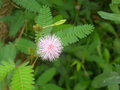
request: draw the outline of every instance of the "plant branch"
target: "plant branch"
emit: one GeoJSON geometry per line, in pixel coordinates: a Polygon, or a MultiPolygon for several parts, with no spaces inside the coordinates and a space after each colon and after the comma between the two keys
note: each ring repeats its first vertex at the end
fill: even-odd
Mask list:
{"type": "Polygon", "coordinates": [[[38,58],[37,56],[32,65],[34,67],[35,64],[38,59],[38,58]]]}
{"type": "Polygon", "coordinates": [[[24,31],[27,24],[27,22],[25,22],[24,26],[23,26],[19,35],[18,38],[19,40],[21,38],[24,31]]]}
{"type": "MultiPolygon", "coordinates": [[[[32,55],[30,56],[19,65],[19,66],[26,62],[32,58],[36,56],[37,55],[32,55]]],[[[17,67],[18,67],[18,66],[17,65],[17,67]]]]}

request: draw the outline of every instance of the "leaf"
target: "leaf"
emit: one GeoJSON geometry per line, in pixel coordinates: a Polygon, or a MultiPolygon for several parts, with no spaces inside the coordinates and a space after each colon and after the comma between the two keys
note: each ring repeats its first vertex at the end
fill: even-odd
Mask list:
{"type": "Polygon", "coordinates": [[[53,4],[52,4],[50,0],[38,0],[38,2],[42,5],[46,5],[50,7],[52,7],[53,4]]]}
{"type": "Polygon", "coordinates": [[[2,61],[0,67],[0,81],[2,81],[7,75],[9,73],[15,68],[15,64],[11,61],[7,62],[9,61],[5,62],[7,61],[2,61]]]}
{"type": "Polygon", "coordinates": [[[12,90],[32,90],[34,88],[33,83],[34,85],[33,71],[32,67],[33,68],[32,66],[22,66],[17,68],[16,68],[13,74],[12,80],[10,88],[12,90]]]}
{"type": "Polygon", "coordinates": [[[113,21],[120,22],[120,15],[118,14],[109,13],[101,11],[98,12],[98,13],[102,18],[113,21]]]}
{"type": "Polygon", "coordinates": [[[113,43],[114,44],[114,48],[113,46],[114,51],[118,54],[120,54],[120,39],[115,39],[113,43]]]}
{"type": "Polygon", "coordinates": [[[120,65],[119,64],[115,64],[115,69],[119,74],[120,76],[120,65]]]}
{"type": "Polygon", "coordinates": [[[44,85],[52,79],[56,72],[56,69],[55,68],[51,68],[49,69],[41,75],[38,79],[36,83],[38,85],[44,85]]]}
{"type": "Polygon", "coordinates": [[[64,90],[62,88],[54,84],[46,84],[46,86],[45,84],[41,90],[64,90]]]}
{"type": "MultiPolygon", "coordinates": [[[[50,8],[46,6],[43,6],[40,10],[40,12],[36,20],[36,23],[40,25],[42,27],[49,25],[50,25],[54,22],[53,21],[51,13],[50,8]]],[[[37,42],[41,35],[44,36],[50,33],[52,29],[52,27],[47,28],[42,30],[44,31],[40,32],[36,32],[36,40],[37,42]]]]}
{"type": "Polygon", "coordinates": [[[89,83],[87,82],[81,82],[83,83],[79,83],[75,85],[74,90],[86,90],[87,87],[89,83]]]}
{"type": "Polygon", "coordinates": [[[66,19],[61,19],[63,20],[60,20],[52,24],[51,26],[57,26],[65,23],[66,21],[66,19]]]}
{"type": "Polygon", "coordinates": [[[72,66],[76,65],[76,69],[78,72],[81,68],[81,62],[79,60],[75,60],[72,64],[71,66],[72,66]]]}
{"type": "Polygon", "coordinates": [[[26,54],[30,54],[30,50],[34,48],[35,44],[31,41],[27,39],[23,38],[19,39],[17,39],[15,43],[16,48],[20,51],[26,54]]]}
{"type": "Polygon", "coordinates": [[[14,60],[16,56],[16,50],[15,46],[11,43],[10,44],[3,46],[5,47],[0,48],[0,60],[14,60]]]}
{"type": "Polygon", "coordinates": [[[120,13],[119,6],[120,5],[114,4],[110,4],[110,9],[111,7],[112,12],[116,13],[120,13]]]}
{"type": "Polygon", "coordinates": [[[112,4],[120,4],[120,0],[112,0],[112,4]]]}
{"type": "Polygon", "coordinates": [[[109,87],[108,85],[108,90],[119,90],[119,85],[110,85],[109,87]]]}
{"type": "Polygon", "coordinates": [[[41,7],[39,3],[35,0],[13,0],[15,3],[21,6],[30,11],[39,12],[39,11],[41,7]]]}
{"type": "Polygon", "coordinates": [[[104,57],[107,62],[109,63],[110,59],[110,53],[108,49],[106,48],[105,47],[103,54],[104,57]]]}
{"type": "Polygon", "coordinates": [[[92,85],[94,88],[98,88],[111,85],[116,84],[120,84],[120,75],[116,72],[105,72],[101,74],[94,78],[93,83],[92,81],[92,85]]]}
{"type": "Polygon", "coordinates": [[[53,17],[53,21],[56,22],[63,19],[63,16],[62,15],[58,15],[53,17]]]}
{"type": "Polygon", "coordinates": [[[101,22],[99,23],[100,25],[100,29],[103,30],[104,30],[111,33],[112,34],[117,37],[117,34],[114,28],[110,23],[105,22],[101,22]]]}
{"type": "Polygon", "coordinates": [[[78,39],[80,39],[84,38],[88,35],[93,31],[94,27],[93,25],[85,24],[87,25],[82,25],[70,28],[58,31],[56,34],[61,40],[63,45],[64,46],[68,46],[68,45],[76,42],[80,40],[78,39]]]}
{"type": "Polygon", "coordinates": [[[5,16],[1,18],[0,19],[2,21],[6,23],[8,23],[9,28],[10,30],[9,31],[9,35],[10,37],[14,37],[18,32],[24,24],[25,20],[24,12],[20,11],[16,11],[15,14],[14,14],[10,16],[5,16]]]}
{"type": "Polygon", "coordinates": [[[24,24],[25,20],[23,12],[15,12],[17,13],[13,16],[12,16],[10,25],[10,29],[9,36],[15,36],[17,33],[21,28],[24,24]]]}
{"type": "Polygon", "coordinates": [[[63,0],[49,0],[54,4],[55,4],[59,6],[62,6],[64,4],[63,0]]]}

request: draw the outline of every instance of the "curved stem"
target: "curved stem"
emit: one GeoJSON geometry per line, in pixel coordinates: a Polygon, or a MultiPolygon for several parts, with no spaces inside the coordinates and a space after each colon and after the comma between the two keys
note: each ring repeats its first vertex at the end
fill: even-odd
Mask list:
{"type": "Polygon", "coordinates": [[[32,65],[34,67],[35,64],[38,59],[38,58],[37,56],[32,65]]]}
{"type": "Polygon", "coordinates": [[[30,56],[19,65],[19,66],[26,62],[30,59],[36,56],[37,55],[32,55],[30,56]]]}

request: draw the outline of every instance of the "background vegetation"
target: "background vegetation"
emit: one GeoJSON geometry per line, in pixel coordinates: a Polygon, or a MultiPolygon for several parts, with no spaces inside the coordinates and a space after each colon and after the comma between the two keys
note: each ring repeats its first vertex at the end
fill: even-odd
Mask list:
{"type": "MultiPolygon", "coordinates": [[[[119,87],[120,81],[120,12],[119,8],[120,4],[120,0],[4,0],[0,0],[0,64],[1,62],[0,69],[0,90],[8,90],[12,88],[11,90],[119,90],[120,86],[119,87]],[[65,45],[64,50],[60,58],[52,62],[44,61],[40,58],[34,63],[35,58],[30,56],[35,52],[33,48],[35,47],[35,37],[38,38],[40,34],[33,29],[33,25],[39,24],[43,26],[51,24],[62,19],[68,19],[64,24],[48,28],[46,31],[41,33],[45,35],[52,29],[53,34],[54,33],[63,29],[71,28],[74,26],[82,25],[84,24],[89,26],[84,27],[85,31],[85,35],[89,34],[89,30],[93,29],[92,24],[95,27],[92,33],[87,37],[82,39],[82,33],[79,37],[79,42],[73,43],[75,39],[73,41],[67,38],[63,41],[65,45]],[[28,58],[30,62],[25,63],[21,65],[20,63],[24,62],[28,58]],[[14,68],[16,68],[13,76],[14,68]],[[69,42],[65,43],[67,39],[69,42]],[[34,73],[34,79],[33,76],[33,71],[34,73]],[[72,44],[68,46],[67,44],[72,44]],[[21,82],[21,77],[23,82],[21,82]],[[23,88],[20,86],[23,85],[23,88]],[[33,65],[34,67],[30,66],[33,65]]],[[[65,37],[63,34],[64,32],[61,34],[65,37]]]]}

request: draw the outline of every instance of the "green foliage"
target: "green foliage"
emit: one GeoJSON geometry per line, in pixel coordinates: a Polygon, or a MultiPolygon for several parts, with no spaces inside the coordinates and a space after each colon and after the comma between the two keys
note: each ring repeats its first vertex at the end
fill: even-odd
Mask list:
{"type": "Polygon", "coordinates": [[[41,75],[38,79],[36,83],[38,84],[36,85],[43,85],[50,81],[52,79],[56,72],[56,69],[55,68],[51,68],[49,69],[41,75]]]}
{"type": "Polygon", "coordinates": [[[11,43],[10,44],[0,47],[0,61],[3,60],[14,60],[16,56],[16,50],[15,46],[11,43]]]}
{"type": "Polygon", "coordinates": [[[71,66],[75,66],[76,64],[76,69],[78,72],[81,68],[81,62],[80,62],[77,60],[75,60],[72,64],[71,66]]]}
{"type": "Polygon", "coordinates": [[[108,49],[106,48],[105,47],[103,54],[103,55],[106,61],[107,60],[109,63],[110,59],[110,53],[108,49]]]}
{"type": "Polygon", "coordinates": [[[99,75],[94,79],[93,84],[92,82],[93,87],[98,88],[111,85],[120,84],[120,75],[116,72],[107,72],[103,73],[99,75]]]}
{"type": "Polygon", "coordinates": [[[108,12],[99,11],[98,13],[101,17],[105,19],[114,21],[119,22],[120,22],[120,14],[106,13],[108,12]]]}
{"type": "Polygon", "coordinates": [[[70,28],[63,30],[60,31],[55,34],[61,39],[61,40],[63,44],[63,46],[67,46],[68,45],[76,42],[80,40],[78,39],[81,39],[85,37],[91,33],[93,31],[94,27],[93,25],[81,25],[79,26],[70,28]]]}
{"type": "Polygon", "coordinates": [[[17,68],[16,69],[14,72],[12,79],[11,86],[10,85],[11,90],[31,90],[35,87],[33,85],[34,83],[33,72],[32,68],[34,67],[30,66],[25,66],[23,65],[17,68]]]}
{"type": "Polygon", "coordinates": [[[36,82],[36,86],[40,85],[38,86],[43,87],[43,88],[35,87],[37,88],[35,90],[37,90],[37,89],[38,88],[38,90],[41,89],[42,90],[54,90],[52,89],[59,90],[64,90],[62,88],[54,84],[50,83],[49,83],[52,79],[56,73],[56,69],[55,68],[51,68],[46,71],[40,76],[38,78],[36,82]]]}
{"type": "Polygon", "coordinates": [[[49,0],[54,4],[60,6],[61,6],[65,3],[61,0],[55,0],[57,1],[53,0],[49,0]]]}
{"type": "Polygon", "coordinates": [[[49,25],[53,23],[52,18],[51,12],[49,7],[45,6],[41,6],[43,7],[38,11],[40,11],[36,21],[36,23],[43,27],[47,25],[49,25]]]}
{"type": "Polygon", "coordinates": [[[4,90],[4,86],[5,86],[3,82],[0,82],[0,89],[4,90]]]}
{"type": "Polygon", "coordinates": [[[119,90],[119,85],[110,85],[109,87],[108,85],[108,90],[119,90]]]}
{"type": "Polygon", "coordinates": [[[47,84],[44,86],[45,87],[40,90],[55,90],[53,89],[58,90],[64,90],[62,88],[57,86],[58,85],[52,84],[47,84]]]}
{"type": "Polygon", "coordinates": [[[2,0],[0,0],[0,9],[2,5],[2,0]]]}
{"type": "Polygon", "coordinates": [[[5,16],[1,18],[2,21],[8,23],[9,29],[10,27],[9,35],[10,37],[14,37],[18,32],[20,29],[21,31],[21,28],[24,24],[25,20],[24,13],[21,11],[16,11],[14,15],[9,16],[5,16]]]}
{"type": "Polygon", "coordinates": [[[13,16],[12,17],[14,18],[11,18],[10,29],[9,36],[15,36],[17,33],[21,28],[24,24],[25,20],[23,12],[15,12],[17,13],[13,16]]]}
{"type": "Polygon", "coordinates": [[[119,39],[115,39],[113,45],[114,43],[114,49],[117,54],[120,54],[120,40],[119,39]]]}
{"type": "Polygon", "coordinates": [[[35,44],[31,41],[27,39],[23,38],[19,39],[17,39],[15,43],[16,48],[20,51],[26,54],[30,54],[31,52],[31,50],[35,49],[34,46],[35,48],[35,44]]]}
{"type": "MultiPolygon", "coordinates": [[[[39,14],[36,20],[36,23],[40,25],[42,27],[49,25],[53,23],[51,12],[49,7],[45,6],[43,6],[40,10],[39,14]]],[[[42,32],[36,32],[36,40],[38,40],[38,38],[42,35],[46,35],[50,33],[52,29],[52,27],[44,29],[42,32]]]]}
{"type": "Polygon", "coordinates": [[[120,2],[115,0],[112,0],[112,3],[110,5],[110,9],[115,13],[120,13],[119,6],[120,2]]]}
{"type": "Polygon", "coordinates": [[[87,86],[89,83],[90,82],[85,82],[84,80],[81,84],[81,82],[75,85],[74,90],[86,90],[87,86]]]}
{"type": "Polygon", "coordinates": [[[120,0],[112,0],[112,4],[120,4],[120,0]]]}
{"type": "Polygon", "coordinates": [[[35,0],[13,0],[15,3],[23,7],[28,10],[36,12],[40,12],[39,11],[41,7],[37,1],[35,0]]]}
{"type": "MultiPolygon", "coordinates": [[[[95,12],[94,11],[100,8],[100,5],[97,5],[99,4],[92,1],[86,0],[78,0],[80,4],[82,7],[83,8],[84,8],[80,13],[79,11],[79,15],[85,15],[88,20],[90,21],[88,22],[93,22],[91,19],[91,14],[95,12]],[[92,11],[93,11],[93,12],[92,13],[92,11]]],[[[75,20],[79,22],[77,19],[75,20]]],[[[80,19],[82,19],[81,17],[80,19]]],[[[79,4],[78,3],[78,5],[79,5],[79,4]]]]}
{"type": "Polygon", "coordinates": [[[101,30],[105,29],[106,31],[107,32],[113,34],[116,38],[117,36],[117,34],[114,28],[111,23],[103,22],[101,22],[99,23],[101,30]]]}
{"type": "Polygon", "coordinates": [[[2,81],[8,74],[9,73],[15,68],[15,66],[13,62],[11,61],[8,62],[2,61],[0,67],[0,81],[2,81]]]}
{"type": "Polygon", "coordinates": [[[111,13],[100,11],[98,13],[102,18],[113,21],[117,23],[120,23],[120,12],[119,8],[120,0],[112,0],[112,4],[111,2],[110,7],[113,13],[111,13]]]}

